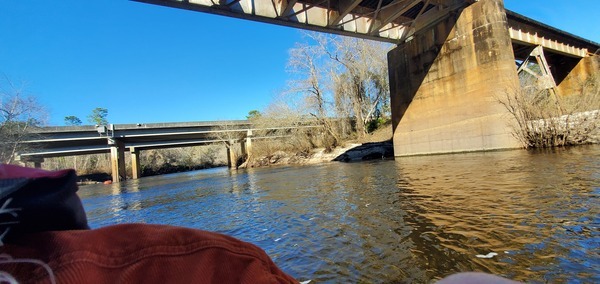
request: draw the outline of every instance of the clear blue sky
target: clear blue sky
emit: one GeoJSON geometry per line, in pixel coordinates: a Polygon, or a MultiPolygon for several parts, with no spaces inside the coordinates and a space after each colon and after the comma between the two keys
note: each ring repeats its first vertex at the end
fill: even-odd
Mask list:
{"type": "MultiPolygon", "coordinates": [[[[287,76],[285,69],[288,49],[301,39],[301,32],[296,29],[122,0],[0,0],[0,75],[4,74],[15,83],[23,85],[28,93],[35,96],[49,110],[49,125],[63,125],[65,116],[75,115],[87,123],[87,116],[96,106],[109,109],[109,121],[113,123],[136,123],[239,119],[244,119],[249,110],[263,109],[277,92],[285,87],[287,76]]],[[[506,8],[550,25],[600,43],[600,0],[579,0],[575,1],[553,0],[505,0],[506,8]]]]}

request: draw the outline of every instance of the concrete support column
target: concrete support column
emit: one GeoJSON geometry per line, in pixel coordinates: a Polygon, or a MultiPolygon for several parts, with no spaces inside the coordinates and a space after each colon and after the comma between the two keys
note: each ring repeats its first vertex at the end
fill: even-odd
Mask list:
{"type": "Polygon", "coordinates": [[[135,179],[139,179],[141,176],[141,169],[140,160],[141,150],[137,148],[133,147],[130,147],[131,162],[132,168],[132,178],[135,179]]]}
{"type": "Polygon", "coordinates": [[[413,39],[399,46],[388,53],[393,130],[394,154],[400,156],[488,150],[497,149],[516,148],[520,146],[517,140],[513,137],[509,123],[512,119],[506,109],[496,101],[508,92],[519,87],[511,41],[508,31],[508,24],[502,0],[481,0],[465,8],[457,14],[452,14],[430,28],[414,35],[413,39]]]}
{"type": "Polygon", "coordinates": [[[253,134],[251,129],[250,128],[247,132],[246,138],[245,138],[243,150],[245,155],[249,158],[251,154],[252,150],[252,138],[253,134]]]}
{"type": "Polygon", "coordinates": [[[42,163],[44,162],[44,158],[42,157],[32,157],[28,159],[28,162],[32,162],[34,164],[34,168],[39,169],[43,168],[42,167],[42,163]]]}
{"type": "Polygon", "coordinates": [[[108,138],[108,144],[110,145],[111,155],[112,182],[118,182],[126,179],[125,158],[124,154],[125,148],[124,143],[117,139],[112,138],[108,138]]]}
{"type": "Polygon", "coordinates": [[[228,165],[230,169],[235,169],[237,166],[237,158],[234,147],[235,145],[234,141],[229,141],[227,145],[227,151],[228,165]]]}

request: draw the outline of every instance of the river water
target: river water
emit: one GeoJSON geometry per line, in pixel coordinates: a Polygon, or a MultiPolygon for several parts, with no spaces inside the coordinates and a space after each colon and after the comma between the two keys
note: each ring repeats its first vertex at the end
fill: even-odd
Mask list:
{"type": "Polygon", "coordinates": [[[79,192],[92,227],[131,222],[167,224],[220,232],[255,244],[264,249],[283,270],[300,280],[311,280],[315,283],[416,283],[429,282],[459,271],[482,271],[533,283],[600,283],[600,146],[583,146],[574,148],[532,152],[524,150],[417,157],[356,163],[331,163],[313,166],[250,169],[231,172],[223,168],[130,180],[120,184],[82,186],[79,192]]]}

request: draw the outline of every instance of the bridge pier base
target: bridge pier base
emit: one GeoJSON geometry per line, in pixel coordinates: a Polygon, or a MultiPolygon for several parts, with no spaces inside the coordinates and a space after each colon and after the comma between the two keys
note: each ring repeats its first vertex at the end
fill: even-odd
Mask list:
{"type": "Polygon", "coordinates": [[[518,142],[512,135],[507,122],[511,120],[506,109],[496,101],[513,88],[518,88],[519,84],[511,44],[511,38],[507,32],[508,24],[502,0],[482,0],[467,7],[456,15],[452,15],[419,33],[414,35],[413,39],[397,47],[388,53],[393,130],[394,152],[396,156],[402,156],[515,148],[520,146],[518,142]]]}
{"type": "Polygon", "coordinates": [[[133,147],[130,147],[131,162],[132,174],[132,179],[139,179],[141,176],[141,169],[140,160],[141,150],[137,148],[133,147]]]}
{"type": "Polygon", "coordinates": [[[124,142],[117,139],[112,138],[108,138],[108,143],[110,146],[111,160],[112,182],[119,182],[126,179],[125,156],[124,154],[125,148],[124,142]]]}

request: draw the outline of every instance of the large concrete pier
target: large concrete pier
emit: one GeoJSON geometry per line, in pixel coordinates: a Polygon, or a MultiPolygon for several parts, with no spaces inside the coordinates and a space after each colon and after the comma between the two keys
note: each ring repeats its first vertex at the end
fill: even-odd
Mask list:
{"type": "Polygon", "coordinates": [[[395,156],[487,150],[519,147],[518,141],[511,135],[511,130],[506,122],[510,117],[504,107],[497,102],[497,98],[519,85],[508,29],[508,23],[501,0],[487,0],[478,2],[451,16],[416,35],[408,42],[400,45],[388,54],[394,136],[393,134],[395,156]]]}
{"type": "Polygon", "coordinates": [[[546,76],[546,87],[563,94],[568,94],[593,74],[599,72],[598,57],[587,53],[587,49],[574,47],[568,35],[552,35],[556,30],[531,21],[524,25],[522,16],[514,15],[514,23],[510,22],[501,0],[483,0],[468,6],[414,35],[412,39],[398,46],[388,54],[391,100],[394,133],[393,138],[395,155],[400,156],[505,149],[521,147],[510,127],[512,117],[506,108],[498,102],[502,98],[515,93],[520,87],[515,61],[519,59],[513,48],[513,44],[525,52],[524,58],[536,55],[540,64],[541,76],[546,76]]]}

